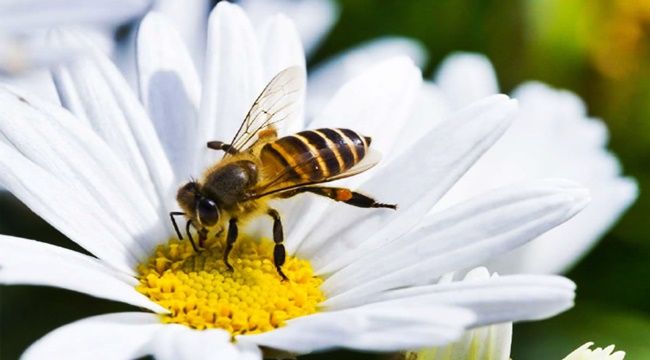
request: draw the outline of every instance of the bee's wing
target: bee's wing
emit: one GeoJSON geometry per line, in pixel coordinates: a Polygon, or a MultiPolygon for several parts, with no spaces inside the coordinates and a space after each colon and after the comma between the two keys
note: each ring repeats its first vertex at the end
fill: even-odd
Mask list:
{"type": "MultiPolygon", "coordinates": [[[[276,130],[276,124],[283,121],[297,112],[304,97],[306,79],[304,69],[298,66],[294,66],[285,69],[279,73],[269,82],[255,101],[230,144],[236,151],[242,151],[247,149],[257,142],[259,132],[263,130],[276,130]]],[[[224,157],[228,156],[227,152],[224,157]]]]}
{"type": "MultiPolygon", "coordinates": [[[[371,148],[362,160],[351,168],[341,173],[321,180],[315,181],[307,179],[296,179],[295,173],[309,172],[308,167],[313,166],[311,161],[315,156],[308,157],[292,166],[288,166],[277,174],[260,184],[254,192],[252,198],[259,198],[280,193],[297,188],[312,185],[329,182],[353,176],[366,171],[375,166],[381,159],[381,153],[371,148]]],[[[327,161],[328,158],[335,156],[333,152],[326,152],[321,151],[319,155],[327,161]]]]}

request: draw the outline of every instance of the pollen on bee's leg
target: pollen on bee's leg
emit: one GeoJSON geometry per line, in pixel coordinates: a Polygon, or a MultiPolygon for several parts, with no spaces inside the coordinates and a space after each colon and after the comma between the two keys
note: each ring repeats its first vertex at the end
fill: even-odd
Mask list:
{"type": "Polygon", "coordinates": [[[223,261],[225,244],[208,240],[206,249],[197,254],[188,241],[171,240],[166,244],[158,246],[153,255],[138,267],[139,279],[137,290],[171,312],[161,316],[164,323],[178,323],[197,329],[223,328],[233,335],[261,333],[282,326],[286,320],[318,312],[318,304],[325,299],[320,287],[323,280],[314,275],[310,262],[289,255],[282,268],[289,281],[283,281],[273,264],[274,246],[272,241],[263,238],[259,241],[243,236],[238,239],[229,257],[234,270],[230,272],[223,261]]]}
{"type": "Polygon", "coordinates": [[[336,200],[339,201],[347,201],[353,198],[353,192],[348,189],[336,189],[336,200]]]}

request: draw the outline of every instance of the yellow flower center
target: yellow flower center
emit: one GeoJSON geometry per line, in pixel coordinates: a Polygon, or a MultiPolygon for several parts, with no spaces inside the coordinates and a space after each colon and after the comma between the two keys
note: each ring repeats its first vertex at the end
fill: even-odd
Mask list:
{"type": "Polygon", "coordinates": [[[273,243],[266,239],[255,241],[247,237],[240,237],[229,257],[235,271],[229,271],[223,261],[224,245],[219,241],[209,244],[206,249],[198,253],[193,250],[189,241],[172,240],[168,243],[159,246],[149,260],[138,267],[140,283],[136,289],[171,312],[162,316],[163,323],[178,323],[197,329],[222,328],[234,335],[260,333],[280,327],[289,319],[317,312],[319,303],[325,299],[320,287],[322,279],[315,276],[308,261],[288,256],[283,269],[289,280],[284,282],[276,271],[272,261],[273,243]]]}

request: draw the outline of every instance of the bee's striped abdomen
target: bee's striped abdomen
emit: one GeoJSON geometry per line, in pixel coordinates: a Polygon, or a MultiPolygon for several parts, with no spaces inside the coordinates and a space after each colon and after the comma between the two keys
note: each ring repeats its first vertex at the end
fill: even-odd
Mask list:
{"type": "Polygon", "coordinates": [[[291,176],[297,180],[320,181],[337,175],[349,169],[361,161],[367,152],[370,142],[370,138],[362,136],[351,130],[345,129],[324,128],[320,129],[303,131],[293,135],[283,137],[267,144],[262,148],[261,157],[266,164],[273,164],[277,170],[291,168],[291,176]]]}

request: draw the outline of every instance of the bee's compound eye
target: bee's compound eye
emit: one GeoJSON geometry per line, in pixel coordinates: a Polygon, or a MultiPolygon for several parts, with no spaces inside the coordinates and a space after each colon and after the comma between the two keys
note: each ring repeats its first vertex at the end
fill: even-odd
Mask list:
{"type": "Polygon", "coordinates": [[[211,226],[215,225],[218,221],[219,217],[219,211],[217,206],[215,202],[207,198],[203,198],[198,201],[197,206],[197,212],[200,223],[204,226],[211,226]]]}

